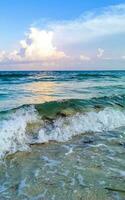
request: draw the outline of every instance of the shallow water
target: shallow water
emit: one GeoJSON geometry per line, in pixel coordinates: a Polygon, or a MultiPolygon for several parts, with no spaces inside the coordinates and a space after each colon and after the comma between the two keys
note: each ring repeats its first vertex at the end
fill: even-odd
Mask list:
{"type": "Polygon", "coordinates": [[[63,200],[67,199],[76,200],[125,200],[125,88],[125,72],[120,71],[118,72],[16,72],[12,73],[4,72],[0,73],[1,92],[0,103],[0,200],[12,199],[17,200],[63,200]]]}
{"type": "Polygon", "coordinates": [[[1,186],[0,191],[0,195],[1,199],[23,199],[21,200],[30,199],[36,199],[40,200],[45,199],[58,199],[62,200],[67,199],[79,199],[106,200],[125,199],[125,158],[124,154],[125,152],[125,144],[123,143],[121,138],[125,136],[122,131],[118,133],[114,132],[110,132],[101,134],[93,133],[95,134],[85,134],[80,136],[75,137],[71,140],[65,143],[52,143],[41,145],[32,145],[30,152],[17,152],[16,154],[8,156],[3,163],[0,168],[0,182],[1,186]]]}

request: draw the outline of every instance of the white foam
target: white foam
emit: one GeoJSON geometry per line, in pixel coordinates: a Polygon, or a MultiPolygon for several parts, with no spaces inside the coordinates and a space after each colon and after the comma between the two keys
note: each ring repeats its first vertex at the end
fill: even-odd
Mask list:
{"type": "Polygon", "coordinates": [[[13,153],[17,151],[18,150],[24,150],[28,148],[27,144],[28,140],[28,138],[26,135],[26,129],[27,123],[31,123],[37,120],[37,115],[33,107],[28,107],[30,108],[23,108],[19,109],[15,112],[10,114],[8,114],[7,118],[1,121],[0,122],[0,157],[2,157],[7,153],[13,153]]]}
{"type": "Polygon", "coordinates": [[[44,129],[42,128],[39,133],[39,142],[47,142],[51,140],[53,140],[61,142],[69,140],[73,136],[78,135],[82,133],[89,132],[96,132],[109,131],[122,126],[125,126],[125,112],[118,110],[114,110],[110,108],[105,108],[105,109],[99,112],[89,112],[85,114],[76,114],[75,116],[63,118],[58,118],[60,119],[55,120],[54,124],[54,128],[52,130],[48,132],[47,129],[44,129]]]}
{"type": "MultiPolygon", "coordinates": [[[[125,126],[125,111],[115,110],[111,108],[105,108],[104,110],[97,112],[90,112],[83,114],[76,114],[76,115],[64,118],[61,117],[56,119],[53,123],[54,124],[47,125],[46,122],[42,121],[42,126],[39,131],[38,134],[38,138],[34,142],[41,143],[47,142],[52,140],[56,141],[63,142],[67,141],[76,135],[79,135],[86,132],[96,132],[109,131],[122,126],[125,126]]],[[[33,142],[33,138],[29,138],[27,133],[26,132],[26,128],[28,123],[32,123],[36,122],[41,119],[40,118],[34,107],[30,106],[30,107],[18,109],[18,110],[10,114],[8,114],[7,118],[0,121],[0,157],[2,157],[7,153],[13,153],[19,150],[24,150],[25,151],[29,147],[28,144],[33,142]]]]}

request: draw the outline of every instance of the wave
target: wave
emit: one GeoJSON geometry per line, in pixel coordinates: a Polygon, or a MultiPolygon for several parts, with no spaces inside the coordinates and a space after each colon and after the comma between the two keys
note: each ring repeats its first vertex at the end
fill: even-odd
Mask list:
{"type": "Polygon", "coordinates": [[[125,108],[125,95],[120,95],[122,96],[106,96],[95,98],[96,97],[89,99],[69,99],[57,101],[46,102],[42,104],[38,104],[34,105],[39,114],[42,115],[43,118],[48,118],[53,119],[60,116],[69,116],[73,115],[77,113],[81,113],[91,111],[98,111],[103,109],[107,107],[118,108],[120,109],[125,108]]]}
{"type": "Polygon", "coordinates": [[[7,113],[2,113],[0,123],[0,157],[2,157],[6,154],[14,153],[15,152],[19,150],[25,150],[29,147],[27,145],[29,141],[26,132],[26,128],[28,124],[29,123],[33,123],[36,121],[37,117],[37,116],[33,107],[25,108],[26,109],[22,108],[18,109],[15,111],[11,111],[7,113]]]}
{"type": "MultiPolygon", "coordinates": [[[[30,144],[35,143],[43,143],[51,141],[63,142],[69,140],[74,136],[82,134],[88,132],[101,132],[113,130],[122,126],[125,126],[125,111],[124,107],[119,106],[115,106],[107,103],[104,107],[97,105],[97,99],[93,99],[93,101],[73,100],[68,100],[57,102],[52,102],[36,105],[26,105],[19,108],[0,113],[0,157],[3,158],[6,154],[10,154],[19,151],[25,151],[29,149],[30,144]],[[94,105],[94,107],[91,106],[94,105]]],[[[112,101],[123,101],[123,96],[119,97],[113,97],[112,101]]],[[[99,101],[103,106],[102,99],[98,99],[98,103],[99,101]]],[[[110,101],[111,104],[111,98],[110,101]]]]}
{"type": "Polygon", "coordinates": [[[14,72],[8,71],[1,71],[0,74],[0,79],[3,81],[12,81],[17,79],[18,81],[25,80],[25,82],[38,81],[68,81],[79,80],[77,81],[89,79],[91,80],[96,79],[97,82],[97,79],[102,79],[100,80],[107,78],[105,79],[110,78],[111,81],[112,77],[114,79],[116,79],[120,77],[124,77],[125,76],[125,72],[123,71],[117,71],[117,74],[116,71],[12,71],[14,72]]]}
{"type": "Polygon", "coordinates": [[[57,141],[63,142],[68,140],[72,138],[72,136],[74,136],[87,132],[98,132],[109,131],[114,130],[114,129],[125,125],[125,112],[120,111],[118,110],[114,110],[110,108],[105,108],[104,110],[97,112],[90,112],[82,114],[79,114],[79,113],[73,116],[64,118],[59,118],[55,120],[54,121],[53,123],[45,125],[45,127],[41,128],[38,135],[38,142],[42,143],[43,142],[47,142],[52,140],[57,141]]]}
{"type": "Polygon", "coordinates": [[[29,75],[33,74],[33,72],[21,71],[12,71],[14,72],[10,71],[0,71],[0,77],[1,77],[5,78],[3,77],[8,78],[12,78],[10,77],[15,78],[27,76],[31,76],[29,75]]]}

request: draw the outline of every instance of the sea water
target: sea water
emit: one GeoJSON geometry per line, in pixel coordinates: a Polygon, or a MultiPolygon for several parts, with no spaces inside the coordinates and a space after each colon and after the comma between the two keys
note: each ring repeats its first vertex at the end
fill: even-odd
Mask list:
{"type": "Polygon", "coordinates": [[[125,71],[119,71],[54,71],[26,72],[0,72],[0,199],[27,200],[31,199],[33,200],[52,199],[58,200],[69,199],[110,200],[125,199],[125,71]]]}

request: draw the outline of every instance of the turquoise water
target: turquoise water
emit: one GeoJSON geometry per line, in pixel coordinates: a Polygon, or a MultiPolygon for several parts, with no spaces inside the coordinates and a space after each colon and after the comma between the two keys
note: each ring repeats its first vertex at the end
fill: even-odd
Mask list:
{"type": "Polygon", "coordinates": [[[20,105],[27,104],[42,103],[46,101],[54,101],[62,99],[89,99],[103,97],[110,97],[121,96],[125,94],[124,90],[125,82],[125,72],[123,71],[93,72],[88,72],[0,72],[0,108],[1,110],[19,106],[20,105]]]}
{"type": "Polygon", "coordinates": [[[1,199],[27,200],[28,199],[38,200],[47,199],[67,199],[112,200],[124,200],[125,198],[125,105],[125,71],[78,71],[68,72],[64,72],[0,72],[0,195],[1,199]]]}

